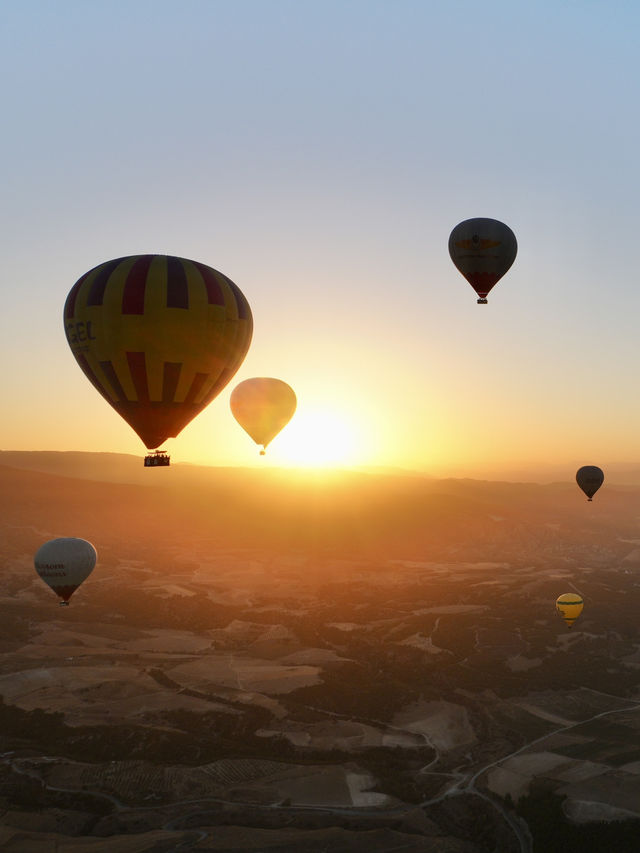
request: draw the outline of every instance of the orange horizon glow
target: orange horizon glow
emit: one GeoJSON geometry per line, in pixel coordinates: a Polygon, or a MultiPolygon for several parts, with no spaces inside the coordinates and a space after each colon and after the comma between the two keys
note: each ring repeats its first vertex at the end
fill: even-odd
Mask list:
{"type": "Polygon", "coordinates": [[[273,462],[288,467],[321,468],[348,466],[361,464],[366,450],[358,441],[358,426],[343,412],[310,408],[297,412],[292,420],[273,441],[266,452],[273,462]]]}

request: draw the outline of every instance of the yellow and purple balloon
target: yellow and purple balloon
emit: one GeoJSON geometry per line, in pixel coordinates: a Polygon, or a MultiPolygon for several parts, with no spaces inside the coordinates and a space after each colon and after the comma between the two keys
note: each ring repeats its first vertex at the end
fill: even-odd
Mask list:
{"type": "Polygon", "coordinates": [[[224,274],[199,262],[172,256],[147,254],[124,257],[100,264],[81,277],[69,292],[64,309],[64,324],[68,343],[80,367],[97,390],[134,430],[149,450],[157,448],[169,437],[174,437],[219,394],[240,367],[251,342],[253,322],[249,304],[239,288],[224,274]]]}

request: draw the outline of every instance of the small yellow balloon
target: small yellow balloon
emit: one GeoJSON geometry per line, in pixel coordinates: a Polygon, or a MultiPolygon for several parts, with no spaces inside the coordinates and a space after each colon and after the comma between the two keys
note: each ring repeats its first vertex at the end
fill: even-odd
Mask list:
{"type": "Polygon", "coordinates": [[[583,610],[583,600],[581,596],[575,593],[566,593],[559,596],[556,601],[556,609],[561,618],[562,618],[570,629],[583,610]]]}

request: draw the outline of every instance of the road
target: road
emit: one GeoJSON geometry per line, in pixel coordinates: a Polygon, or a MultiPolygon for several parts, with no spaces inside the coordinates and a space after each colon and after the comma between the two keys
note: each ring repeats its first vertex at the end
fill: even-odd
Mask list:
{"type": "MultiPolygon", "coordinates": [[[[420,805],[422,809],[451,797],[467,794],[478,796],[490,803],[499,811],[507,824],[511,827],[519,842],[521,853],[533,853],[533,840],[527,825],[521,818],[505,808],[501,800],[477,789],[476,784],[478,779],[489,770],[528,750],[552,736],[569,730],[590,722],[613,714],[626,713],[640,710],[640,702],[634,702],[633,705],[597,713],[588,718],[562,726],[540,737],[528,742],[511,753],[493,761],[479,769],[472,775],[457,781],[438,797],[423,801],[420,805]]],[[[619,697],[608,694],[601,694],[620,701],[626,701],[619,697]]],[[[598,693],[601,691],[590,691],[598,693]]]]}

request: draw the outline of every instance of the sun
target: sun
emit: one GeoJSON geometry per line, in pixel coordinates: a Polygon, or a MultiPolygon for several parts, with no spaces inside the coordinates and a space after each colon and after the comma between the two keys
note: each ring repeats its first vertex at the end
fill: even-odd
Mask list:
{"type": "Polygon", "coordinates": [[[303,410],[296,413],[291,421],[267,449],[267,454],[276,465],[322,468],[347,466],[359,464],[363,445],[356,426],[345,414],[323,410],[303,410]]]}

